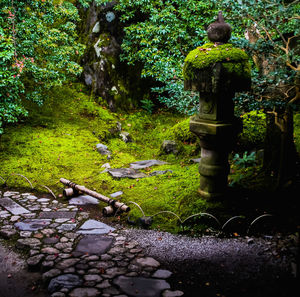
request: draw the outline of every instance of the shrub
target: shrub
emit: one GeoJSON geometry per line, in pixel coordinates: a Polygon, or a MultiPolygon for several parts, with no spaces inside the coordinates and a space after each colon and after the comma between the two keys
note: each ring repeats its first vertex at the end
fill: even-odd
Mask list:
{"type": "Polygon", "coordinates": [[[238,141],[238,145],[239,149],[244,150],[249,150],[254,148],[261,147],[264,141],[265,134],[266,128],[266,116],[264,112],[262,111],[251,111],[241,116],[243,120],[243,131],[239,137],[238,141]]]}

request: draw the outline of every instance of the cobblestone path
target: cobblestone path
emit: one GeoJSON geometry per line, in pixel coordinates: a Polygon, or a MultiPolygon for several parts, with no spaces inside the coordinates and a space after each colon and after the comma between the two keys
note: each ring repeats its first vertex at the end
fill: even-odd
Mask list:
{"type": "Polygon", "coordinates": [[[42,275],[43,285],[46,289],[45,296],[58,297],[88,297],[99,296],[108,297],[112,296],[119,297],[133,296],[140,297],[171,297],[182,296],[184,292],[171,290],[167,280],[173,272],[160,268],[160,263],[152,257],[147,256],[137,242],[128,238],[126,230],[120,227],[114,228],[103,223],[89,218],[89,213],[81,211],[79,206],[65,204],[55,199],[45,198],[39,198],[29,193],[8,192],[0,193],[0,236],[9,242],[14,244],[17,249],[26,254],[27,271],[39,271],[42,275]]]}

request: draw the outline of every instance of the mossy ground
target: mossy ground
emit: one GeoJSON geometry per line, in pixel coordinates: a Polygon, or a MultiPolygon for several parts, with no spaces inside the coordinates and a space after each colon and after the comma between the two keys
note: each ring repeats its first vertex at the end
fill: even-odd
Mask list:
{"type": "MultiPolygon", "coordinates": [[[[181,116],[161,111],[153,115],[137,110],[129,114],[114,114],[110,112],[103,106],[98,105],[95,100],[84,92],[84,87],[78,84],[74,84],[50,92],[44,105],[40,108],[33,106],[27,106],[31,115],[22,123],[7,128],[1,140],[0,163],[1,163],[0,174],[5,180],[11,173],[17,173],[26,176],[35,187],[45,191],[40,185],[45,185],[57,194],[62,193],[63,186],[58,180],[63,177],[103,194],[107,196],[115,191],[124,191],[120,201],[127,203],[133,201],[139,204],[147,215],[152,215],[160,211],[172,211],[184,218],[196,212],[208,210],[209,204],[199,198],[197,191],[199,183],[198,166],[189,162],[197,150],[196,143],[182,143],[183,151],[180,156],[170,155],[160,155],[160,147],[163,140],[175,137],[174,132],[170,133],[170,129],[185,118],[181,116]],[[102,165],[108,162],[112,168],[128,167],[131,162],[155,158],[167,161],[168,165],[151,167],[143,172],[149,173],[155,170],[162,170],[171,169],[172,173],[135,180],[131,179],[114,179],[107,173],[101,173],[104,169],[102,165]],[[117,127],[117,121],[121,122],[123,130],[129,132],[133,139],[132,143],[124,143],[117,133],[113,135],[108,131],[117,127]],[[112,153],[112,159],[108,160],[107,156],[99,154],[95,147],[97,143],[106,144],[112,153]]],[[[170,215],[159,216],[155,217],[154,226],[158,225],[162,228],[175,231],[177,228],[175,216],[170,215]]],[[[26,180],[17,175],[9,178],[8,185],[14,187],[28,187],[26,180]]],[[[131,203],[130,219],[142,216],[139,209],[131,203]]]]}
{"type": "MultiPolygon", "coordinates": [[[[27,106],[31,115],[21,123],[7,128],[1,139],[0,148],[0,176],[6,179],[13,173],[21,174],[27,177],[39,191],[47,191],[40,185],[46,185],[57,195],[62,193],[63,186],[58,180],[63,177],[107,196],[117,191],[123,191],[120,201],[128,204],[132,209],[130,213],[130,219],[135,220],[143,215],[139,209],[129,201],[137,202],[142,208],[146,216],[150,216],[162,211],[171,211],[175,213],[182,219],[199,212],[210,212],[221,220],[237,214],[233,209],[224,209],[224,205],[219,202],[209,202],[201,198],[198,193],[199,181],[198,164],[191,163],[189,159],[199,157],[200,153],[198,144],[188,130],[189,120],[182,116],[162,111],[152,115],[142,111],[136,110],[130,114],[112,113],[103,105],[95,104],[96,99],[89,96],[81,84],[73,84],[50,92],[44,105],[39,108],[35,106],[27,106]],[[114,179],[107,173],[100,173],[105,169],[101,167],[104,163],[109,163],[112,168],[128,167],[131,162],[155,158],[166,161],[167,165],[155,166],[142,171],[148,174],[155,170],[163,170],[170,169],[172,173],[140,179],[114,179]],[[180,155],[160,155],[160,148],[161,144],[164,139],[179,140],[183,148],[180,155]],[[122,125],[122,129],[130,133],[134,142],[124,143],[117,133],[110,132],[116,128],[118,120],[122,125]],[[97,143],[106,144],[112,153],[112,158],[108,161],[107,156],[99,154],[95,147],[97,143]]],[[[174,232],[181,230],[176,217],[169,213],[164,213],[154,217],[153,227],[174,232]]],[[[260,177],[260,166],[244,170],[238,169],[233,165],[230,180],[234,180],[240,183],[244,179],[250,178],[255,185],[260,177]]],[[[29,184],[19,176],[11,176],[8,181],[8,186],[24,188],[30,192],[29,184]]],[[[201,228],[205,227],[203,218],[194,222],[201,228]]],[[[100,203],[99,213],[106,204],[100,203]]],[[[123,215],[120,219],[125,221],[128,215],[123,215]]],[[[299,136],[299,128],[294,132],[299,136]]],[[[263,183],[262,179],[259,184],[263,183]]]]}

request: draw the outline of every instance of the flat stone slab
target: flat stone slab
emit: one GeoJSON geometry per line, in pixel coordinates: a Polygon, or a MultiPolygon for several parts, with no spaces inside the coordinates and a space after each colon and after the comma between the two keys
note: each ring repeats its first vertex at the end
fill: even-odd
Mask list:
{"type": "Polygon", "coordinates": [[[163,165],[168,163],[163,161],[153,159],[151,160],[145,160],[134,162],[130,164],[130,167],[134,169],[142,169],[150,167],[156,165],[163,165]]]}
{"type": "Polygon", "coordinates": [[[135,169],[131,168],[120,168],[116,169],[110,169],[109,168],[108,173],[112,175],[112,177],[117,178],[130,178],[132,179],[143,178],[147,177],[147,175],[135,169]]]}
{"type": "Polygon", "coordinates": [[[163,290],[170,289],[170,285],[164,280],[154,279],[139,277],[131,277],[119,276],[114,280],[114,284],[115,284],[120,287],[120,288],[124,293],[130,295],[128,296],[143,297],[160,297],[163,290]]]}
{"type": "Polygon", "coordinates": [[[84,234],[106,234],[115,230],[116,229],[103,223],[92,219],[91,220],[87,220],[79,229],[77,232],[77,233],[84,234]]]}
{"type": "Polygon", "coordinates": [[[97,255],[99,256],[106,253],[110,248],[115,240],[111,237],[107,237],[94,235],[87,235],[82,238],[78,243],[74,252],[72,253],[78,256],[83,255],[87,253],[91,255],[97,255]]]}
{"type": "Polygon", "coordinates": [[[29,211],[11,199],[9,198],[1,198],[0,201],[0,206],[2,206],[3,207],[14,215],[16,215],[30,213],[30,211],[29,211]]]}
{"type": "Polygon", "coordinates": [[[15,225],[19,230],[26,231],[35,231],[40,229],[44,229],[46,227],[51,223],[51,219],[27,219],[23,221],[15,223],[15,225]]]}
{"type": "Polygon", "coordinates": [[[80,205],[95,204],[99,204],[99,200],[91,196],[87,195],[80,195],[80,196],[72,198],[69,200],[69,204],[72,205],[80,205]]]}
{"type": "Polygon", "coordinates": [[[122,191],[120,191],[116,192],[109,195],[113,198],[115,198],[124,194],[122,191]]]}
{"type": "Polygon", "coordinates": [[[38,218],[45,219],[71,219],[76,217],[77,212],[75,211],[53,211],[55,212],[49,211],[51,212],[41,212],[38,217],[38,218]]]}

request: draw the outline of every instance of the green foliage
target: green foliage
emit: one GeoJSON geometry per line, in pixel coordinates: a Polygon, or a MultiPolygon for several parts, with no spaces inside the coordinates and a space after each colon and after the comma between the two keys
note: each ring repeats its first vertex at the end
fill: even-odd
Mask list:
{"type": "Polygon", "coordinates": [[[69,80],[74,76],[80,74],[82,69],[76,61],[84,49],[83,45],[76,42],[77,37],[76,30],[76,23],[79,19],[76,7],[68,1],[54,1],[50,0],[38,1],[20,1],[2,0],[0,4],[0,112],[0,134],[3,133],[3,126],[8,123],[16,122],[22,116],[28,115],[22,102],[26,99],[41,105],[44,100],[45,90],[49,89],[54,86],[61,85],[64,81],[69,80]]]}
{"type": "Polygon", "coordinates": [[[228,71],[230,73],[234,73],[238,75],[244,77],[249,78],[251,74],[250,71],[249,57],[242,49],[235,48],[230,44],[219,45],[212,43],[208,43],[204,45],[195,49],[188,54],[185,60],[183,71],[184,79],[188,80],[193,78],[194,74],[200,69],[203,69],[218,62],[223,62],[224,66],[228,71]]]}
{"type": "Polygon", "coordinates": [[[238,141],[239,147],[243,150],[251,149],[256,148],[260,146],[260,148],[263,144],[265,138],[266,128],[266,114],[262,111],[254,111],[256,110],[249,112],[242,115],[241,117],[243,121],[243,131],[239,137],[238,141]]]}
{"type": "MultiPolygon", "coordinates": [[[[143,65],[142,76],[148,78],[152,78],[159,82],[159,86],[152,89],[157,94],[157,99],[169,107],[190,114],[196,113],[198,101],[197,95],[183,90],[183,80],[182,69],[184,58],[190,50],[204,43],[204,39],[206,35],[204,25],[208,25],[212,21],[216,14],[213,6],[210,1],[188,0],[184,1],[180,0],[153,1],[139,0],[135,1],[119,0],[114,7],[118,14],[120,19],[124,24],[124,38],[122,44],[122,49],[121,60],[126,62],[130,65],[143,65]]],[[[98,4],[108,3],[108,0],[97,0],[98,4]]]]}
{"type": "Polygon", "coordinates": [[[233,160],[236,165],[241,168],[244,168],[249,167],[255,165],[256,160],[256,156],[255,152],[251,152],[248,156],[248,152],[246,150],[242,156],[238,155],[240,154],[235,154],[233,160]]]}
{"type": "Polygon", "coordinates": [[[150,114],[152,114],[154,106],[155,106],[152,100],[150,99],[144,98],[146,99],[142,99],[141,101],[142,105],[142,108],[148,112],[150,114]]]}
{"type": "Polygon", "coordinates": [[[249,93],[238,94],[235,100],[236,104],[241,111],[247,111],[264,108],[264,109],[271,110],[275,107],[279,109],[284,109],[286,104],[293,104],[294,102],[290,100],[295,96],[297,81],[299,77],[300,58],[299,53],[299,43],[300,23],[299,14],[300,6],[299,1],[293,1],[271,0],[270,1],[242,0],[237,1],[227,0],[223,1],[217,0],[212,1],[217,5],[218,9],[223,10],[226,20],[231,23],[233,30],[233,35],[232,42],[237,46],[245,49],[254,60],[256,68],[253,68],[252,77],[252,89],[249,93]]]}

